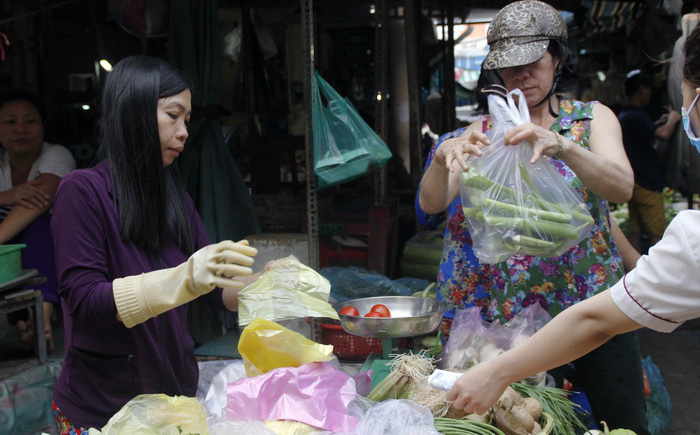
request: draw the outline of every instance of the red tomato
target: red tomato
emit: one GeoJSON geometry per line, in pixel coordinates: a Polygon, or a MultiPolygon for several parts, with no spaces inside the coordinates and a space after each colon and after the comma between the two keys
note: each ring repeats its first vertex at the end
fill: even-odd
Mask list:
{"type": "Polygon", "coordinates": [[[343,307],[340,311],[341,314],[352,316],[359,316],[359,312],[355,307],[351,306],[343,307]]]}
{"type": "Polygon", "coordinates": [[[378,312],[371,311],[364,316],[365,317],[376,317],[378,318],[387,317],[378,312]]]}
{"type": "Polygon", "coordinates": [[[371,308],[370,312],[374,312],[379,313],[384,317],[391,317],[391,315],[390,311],[385,305],[381,304],[376,304],[371,308]]]}

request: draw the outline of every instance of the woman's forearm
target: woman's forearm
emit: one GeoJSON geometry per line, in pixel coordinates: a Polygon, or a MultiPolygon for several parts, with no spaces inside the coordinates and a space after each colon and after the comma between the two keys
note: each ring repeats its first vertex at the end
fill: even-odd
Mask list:
{"type": "Polygon", "coordinates": [[[576,174],[587,188],[596,194],[611,202],[620,203],[626,202],[631,198],[634,184],[634,177],[631,168],[627,165],[621,164],[610,159],[585,149],[566,138],[562,138],[565,151],[562,155],[562,159],[576,174]]]}
{"type": "Polygon", "coordinates": [[[0,191],[0,206],[5,205],[13,205],[14,203],[12,199],[11,193],[11,189],[9,189],[4,191],[0,191]]]}
{"type": "Polygon", "coordinates": [[[445,166],[440,165],[433,161],[425,173],[421,182],[421,187],[419,197],[419,204],[422,210],[427,213],[434,214],[444,211],[447,207],[456,197],[454,193],[455,189],[450,187],[450,172],[445,166]]]}
{"type": "Polygon", "coordinates": [[[41,209],[36,208],[30,209],[16,204],[0,224],[0,244],[6,243],[21,232],[31,224],[35,219],[48,210],[48,207],[41,209]]]}
{"type": "Polygon", "coordinates": [[[509,383],[516,382],[533,375],[570,362],[592,351],[616,335],[642,327],[629,318],[615,304],[607,291],[576,304],[562,312],[524,343],[516,348],[505,353],[494,361],[499,370],[503,371],[509,383]]]}
{"type": "MultiPolygon", "coordinates": [[[[239,289],[228,288],[224,288],[222,292],[222,300],[225,307],[230,311],[234,312],[238,310],[238,297],[239,289]]],[[[251,284],[259,278],[263,271],[261,271],[248,276],[240,276],[233,278],[242,282],[244,288],[251,284]]]]}
{"type": "Polygon", "coordinates": [[[626,273],[630,272],[635,266],[641,255],[631,244],[619,226],[611,218],[611,232],[614,240],[617,246],[622,259],[624,268],[626,273]]]}
{"type": "Polygon", "coordinates": [[[572,361],[598,347],[616,335],[642,327],[629,318],[615,305],[608,290],[565,310],[525,342],[493,359],[479,364],[467,370],[455,383],[447,394],[447,398],[454,401],[455,407],[470,412],[482,413],[490,409],[509,385],[526,378],[572,361]]]}
{"type": "Polygon", "coordinates": [[[621,203],[626,202],[631,198],[634,185],[634,175],[623,145],[621,128],[617,117],[609,108],[602,104],[596,104],[593,109],[593,119],[590,124],[590,133],[588,139],[588,150],[566,138],[563,138],[563,149],[562,160],[573,170],[588,189],[607,200],[612,202],[621,203]]]}

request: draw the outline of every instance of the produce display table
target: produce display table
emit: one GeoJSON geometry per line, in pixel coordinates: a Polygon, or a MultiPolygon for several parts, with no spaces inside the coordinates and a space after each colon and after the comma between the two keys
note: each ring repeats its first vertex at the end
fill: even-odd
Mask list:
{"type": "MultiPolygon", "coordinates": [[[[42,277],[35,277],[38,273],[37,269],[30,269],[22,272],[20,276],[9,281],[0,284],[0,316],[5,314],[34,306],[35,310],[34,320],[35,324],[35,331],[44,331],[43,298],[39,290],[24,289],[25,286],[42,282],[46,279],[42,277]]],[[[46,363],[47,359],[47,354],[46,341],[43,333],[35,333],[36,347],[36,353],[40,364],[46,363]]]]}

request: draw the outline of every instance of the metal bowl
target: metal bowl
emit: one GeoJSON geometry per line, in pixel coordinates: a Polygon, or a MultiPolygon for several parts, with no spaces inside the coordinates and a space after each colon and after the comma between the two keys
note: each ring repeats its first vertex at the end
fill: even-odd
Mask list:
{"type": "Polygon", "coordinates": [[[443,315],[447,307],[443,302],[430,298],[399,296],[386,296],[357,299],[335,304],[336,311],[348,306],[352,306],[358,309],[360,316],[354,316],[339,314],[341,324],[344,330],[352,334],[365,337],[390,338],[401,337],[407,337],[425,334],[435,331],[440,324],[443,315]],[[392,316],[388,318],[364,317],[376,303],[386,305],[392,316]]]}

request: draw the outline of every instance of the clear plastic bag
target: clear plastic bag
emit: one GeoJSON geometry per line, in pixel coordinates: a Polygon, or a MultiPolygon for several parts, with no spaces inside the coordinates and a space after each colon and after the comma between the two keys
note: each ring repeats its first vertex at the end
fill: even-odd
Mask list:
{"type": "Polygon", "coordinates": [[[391,399],[386,401],[378,403],[367,411],[356,426],[355,435],[393,434],[416,435],[439,435],[434,426],[434,419],[431,411],[427,408],[411,400],[391,399]]]}
{"type": "Polygon", "coordinates": [[[105,435],[116,434],[152,434],[156,435],[209,434],[206,415],[202,407],[196,398],[181,396],[168,396],[164,394],[144,394],[136,397],[125,404],[115,415],[111,417],[106,426],[99,432],[105,435]]]}
{"type": "Polygon", "coordinates": [[[293,256],[289,256],[276,261],[269,270],[264,271],[257,280],[239,292],[239,300],[238,321],[241,326],[250,324],[254,319],[259,318],[277,322],[287,320],[311,317],[318,317],[338,319],[338,314],[328,302],[330,294],[331,285],[327,279],[317,272],[300,262],[293,256]]]}
{"type": "Polygon", "coordinates": [[[551,257],[559,256],[589,235],[593,225],[593,220],[580,194],[573,188],[547,159],[541,158],[534,164],[529,163],[532,156],[532,147],[523,142],[515,146],[504,146],[504,137],[507,131],[516,126],[530,121],[528,107],[520,89],[515,89],[504,97],[489,94],[488,99],[493,128],[488,133],[491,145],[484,148],[482,157],[469,157],[470,170],[460,174],[460,193],[464,213],[473,241],[474,253],[484,263],[497,263],[517,254],[551,257]],[[513,99],[514,95],[518,97],[517,107],[513,99]]]}
{"type": "MultiPolygon", "coordinates": [[[[481,316],[481,307],[472,307],[456,311],[448,340],[444,348],[439,365],[441,369],[452,371],[460,371],[465,370],[476,364],[490,360],[525,341],[538,330],[551,320],[551,316],[538,304],[533,304],[525,308],[505,324],[495,321],[490,323],[483,320],[481,316]]],[[[546,371],[525,380],[529,383],[540,385],[546,385],[546,371]]]]}

